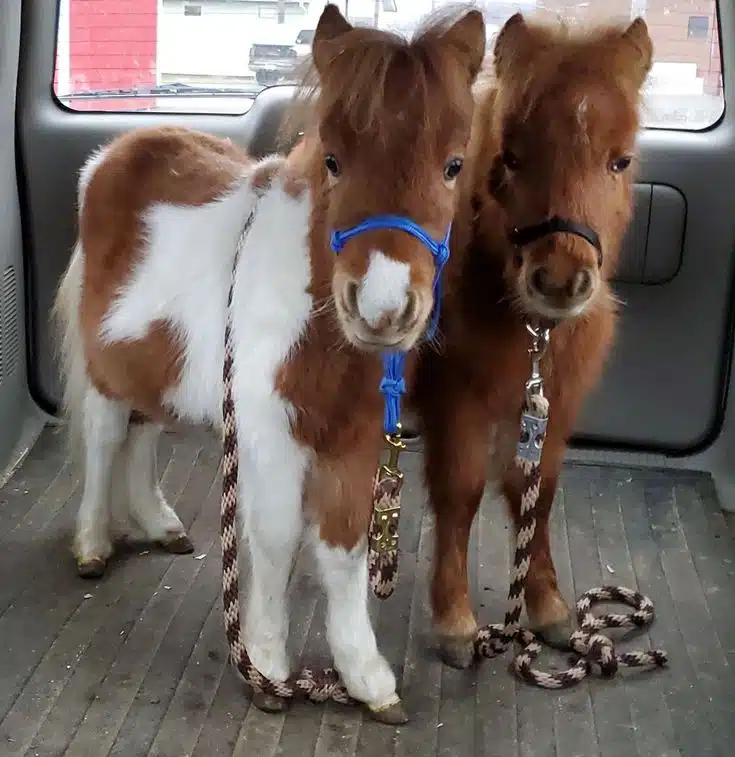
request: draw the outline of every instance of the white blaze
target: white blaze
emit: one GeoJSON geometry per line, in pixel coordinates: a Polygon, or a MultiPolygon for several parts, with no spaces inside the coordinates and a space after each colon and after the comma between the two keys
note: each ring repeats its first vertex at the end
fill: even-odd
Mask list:
{"type": "Polygon", "coordinates": [[[394,260],[379,250],[372,250],[370,260],[369,267],[359,286],[357,300],[359,314],[370,326],[376,326],[382,317],[387,313],[400,312],[405,308],[407,295],[410,282],[410,267],[407,263],[394,260]]]}

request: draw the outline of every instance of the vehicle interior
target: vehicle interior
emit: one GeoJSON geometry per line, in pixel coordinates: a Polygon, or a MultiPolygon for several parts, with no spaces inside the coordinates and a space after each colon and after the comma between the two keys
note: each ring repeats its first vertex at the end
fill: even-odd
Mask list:
{"type": "MultiPolygon", "coordinates": [[[[277,150],[276,132],[295,88],[289,84],[264,87],[245,104],[224,76],[219,99],[198,80],[198,91],[165,96],[149,87],[140,101],[129,85],[67,98],[58,85],[62,22],[72,0],[21,0],[0,3],[0,348],[0,755],[91,757],[255,755],[484,755],[495,757],[725,757],[732,754],[735,731],[735,399],[733,369],[735,330],[735,4],[728,0],[590,2],[604,17],[649,18],[654,40],[697,38],[701,17],[710,19],[705,42],[720,67],[708,101],[684,94],[664,113],[666,93],[652,97],[654,114],[642,128],[634,214],[614,288],[621,303],[620,329],[603,380],[588,401],[570,449],[553,515],[552,542],[563,594],[570,602],[588,587],[614,583],[638,588],[653,599],[657,619],[631,646],[664,646],[671,664],[650,674],[626,673],[608,681],[595,676],[567,692],[536,690],[513,678],[505,656],[461,672],[442,665],[431,641],[428,587],[433,525],[422,484],[420,437],[407,454],[399,581],[394,595],[383,603],[370,599],[378,642],[394,669],[411,721],[400,729],[373,723],[358,708],[302,704],[275,716],[250,707],[250,694],[229,666],[221,615],[219,531],[220,441],[206,429],[167,428],[158,456],[164,489],[195,542],[195,554],[177,557],[149,547],[132,549],[98,582],[77,578],[69,544],[81,492],[80,471],[69,457],[58,412],[61,393],[50,307],[75,242],[77,173],[90,152],[125,130],[166,121],[233,139],[258,157],[277,150]]],[[[472,535],[473,602],[482,623],[502,620],[511,552],[503,508],[488,493],[472,535]]],[[[291,580],[293,659],[327,664],[323,600],[309,555],[303,550],[291,580]]],[[[515,10],[537,4],[486,2],[487,18],[494,28],[515,10]]],[[[160,13],[206,14],[207,3],[154,2],[160,13]]],[[[184,78],[160,69],[152,86],[184,78]]],[[[120,3],[118,14],[139,13],[134,3],[120,3]]],[[[544,664],[564,665],[565,657],[548,654],[544,664]]],[[[219,0],[229,13],[239,3],[219,0]]]]}

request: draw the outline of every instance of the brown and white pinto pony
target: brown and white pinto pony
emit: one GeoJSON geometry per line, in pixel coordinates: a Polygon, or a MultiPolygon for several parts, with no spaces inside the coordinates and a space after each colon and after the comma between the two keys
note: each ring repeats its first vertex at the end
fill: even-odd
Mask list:
{"type": "MultiPolygon", "coordinates": [[[[79,239],[57,296],[56,311],[62,323],[66,415],[81,430],[86,475],[73,548],[81,576],[100,576],[113,550],[113,538],[135,534],[179,552],[192,549],[184,527],[161,493],[155,469],[156,444],[164,422],[171,417],[220,427],[226,305],[238,238],[257,204],[235,273],[233,298],[234,396],[240,454],[240,507],[252,563],[243,634],[252,662],[266,677],[283,681],[289,676],[287,586],[296,548],[305,528],[311,537],[328,601],[327,635],[336,665],[351,696],[375,709],[388,704],[400,708],[393,671],[378,650],[367,610],[366,536],[371,515],[371,482],[382,444],[381,349],[410,350],[422,336],[433,304],[434,259],[426,246],[405,231],[377,229],[348,240],[338,257],[330,249],[330,233],[382,214],[402,214],[438,240],[445,236],[454,214],[456,179],[470,135],[473,106],[472,85],[484,57],[485,25],[477,10],[429,25],[412,42],[378,30],[353,28],[334,6],[327,6],[314,33],[313,62],[319,81],[308,139],[288,160],[273,157],[257,163],[228,141],[180,128],[143,128],[116,138],[85,164],[79,182],[79,239]],[[124,500],[117,516],[110,503],[114,492],[124,500]]],[[[258,706],[277,709],[281,704],[261,695],[258,706]]]]}
{"type": "Polygon", "coordinates": [[[530,624],[551,643],[566,644],[572,631],[569,609],[559,590],[549,544],[549,517],[568,440],[583,399],[599,378],[615,332],[615,300],[608,283],[615,269],[621,241],[632,214],[632,194],[641,89],[652,62],[652,45],[645,22],[639,18],[625,28],[608,27],[577,31],[526,20],[518,13],[503,26],[494,47],[494,83],[479,94],[470,146],[460,182],[460,202],[446,276],[441,326],[442,351],[423,351],[414,398],[425,442],[426,474],[436,526],[432,597],[434,623],[445,662],[461,668],[471,663],[477,624],[468,596],[467,553],[470,530],[488,479],[504,496],[516,526],[520,518],[521,479],[513,463],[526,382],[530,372],[528,323],[551,327],[550,344],[540,366],[551,410],[541,464],[542,480],[525,598],[530,624]]]}

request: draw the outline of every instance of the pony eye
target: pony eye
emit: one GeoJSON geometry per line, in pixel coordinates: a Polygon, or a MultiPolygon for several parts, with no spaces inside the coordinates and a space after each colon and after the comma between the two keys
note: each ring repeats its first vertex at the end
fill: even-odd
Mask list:
{"type": "Polygon", "coordinates": [[[631,164],[632,160],[631,156],[622,156],[615,159],[611,160],[609,167],[610,172],[617,174],[621,173],[628,169],[631,164]]]}
{"type": "Polygon", "coordinates": [[[324,162],[327,169],[330,174],[335,177],[339,176],[341,172],[341,167],[336,157],[331,154],[325,156],[324,162]]]}
{"type": "Polygon", "coordinates": [[[504,149],[501,155],[502,162],[508,170],[514,171],[518,170],[520,166],[520,162],[518,158],[515,153],[508,149],[504,149]]]}
{"type": "Polygon", "coordinates": [[[459,157],[455,157],[448,161],[444,168],[444,177],[446,181],[453,181],[459,174],[463,166],[463,159],[459,157]]]}

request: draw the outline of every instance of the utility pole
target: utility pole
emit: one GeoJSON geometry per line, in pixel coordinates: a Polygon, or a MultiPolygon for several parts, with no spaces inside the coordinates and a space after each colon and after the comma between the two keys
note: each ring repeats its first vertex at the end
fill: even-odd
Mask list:
{"type": "Polygon", "coordinates": [[[277,7],[277,23],[281,24],[285,23],[286,0],[278,0],[277,7]]]}
{"type": "Polygon", "coordinates": [[[379,26],[380,7],[382,0],[374,0],[374,27],[377,29],[379,26]]]}

